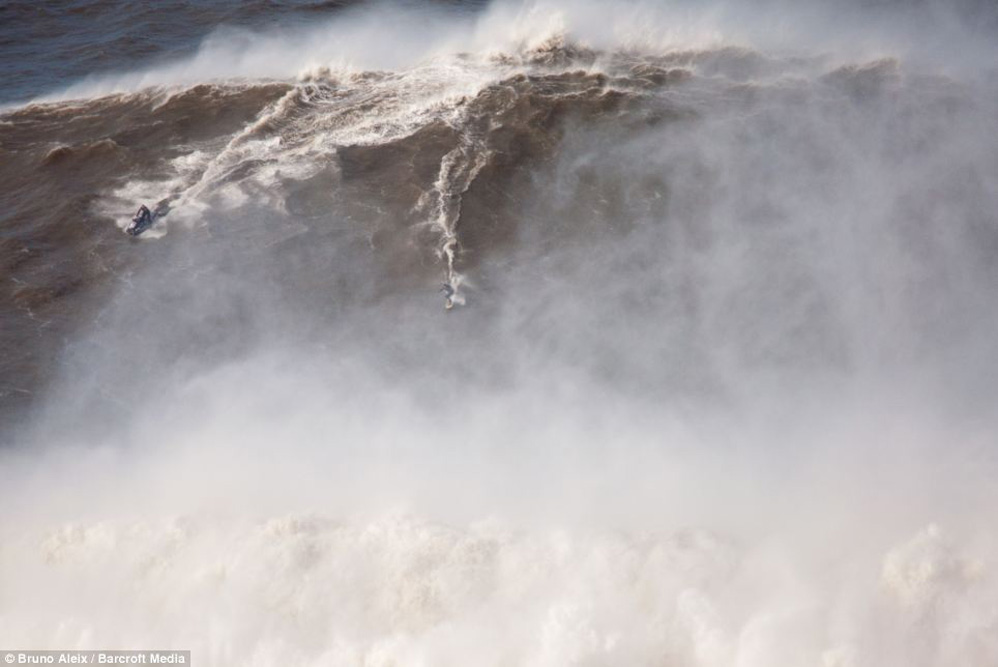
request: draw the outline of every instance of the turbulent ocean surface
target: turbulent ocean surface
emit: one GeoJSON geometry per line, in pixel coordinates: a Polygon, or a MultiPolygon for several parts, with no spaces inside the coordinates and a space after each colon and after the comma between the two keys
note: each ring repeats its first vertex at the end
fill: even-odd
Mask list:
{"type": "Polygon", "coordinates": [[[0,1],[0,649],[191,649],[196,665],[620,665],[732,667],[990,667],[998,664],[998,9],[985,2],[572,1],[418,2],[0,1]],[[165,212],[139,237],[124,233],[140,203],[165,212]]]}

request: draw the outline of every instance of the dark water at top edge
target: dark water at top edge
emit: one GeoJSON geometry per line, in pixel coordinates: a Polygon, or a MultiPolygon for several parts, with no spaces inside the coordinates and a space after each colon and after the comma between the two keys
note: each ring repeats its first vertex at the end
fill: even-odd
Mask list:
{"type": "MultiPolygon", "coordinates": [[[[270,29],[300,27],[351,8],[374,5],[438,8],[474,12],[491,4],[496,0],[146,0],[0,0],[0,106],[10,106],[58,91],[90,75],[133,70],[191,55],[208,35],[220,27],[262,31],[270,29]]],[[[787,4],[784,0],[737,0],[727,5],[729,9],[768,11],[785,7],[815,7],[831,21],[844,12],[858,12],[872,22],[887,16],[894,22],[902,14],[914,13],[931,26],[941,16],[955,18],[969,32],[990,41],[998,36],[998,3],[990,0],[811,0],[787,4]]],[[[604,3],[608,16],[632,0],[612,0],[604,3]]],[[[663,5],[680,7],[700,4],[699,0],[661,0],[663,5]]]]}
{"type": "MultiPolygon", "coordinates": [[[[8,106],[62,89],[87,76],[97,73],[132,70],[183,57],[196,51],[202,40],[220,27],[260,30],[276,27],[295,28],[349,8],[372,3],[361,0],[152,0],[141,2],[126,0],[13,0],[0,3],[0,103],[8,106]]],[[[471,10],[487,5],[488,0],[419,0],[404,4],[434,7],[455,7],[471,10]]]]}

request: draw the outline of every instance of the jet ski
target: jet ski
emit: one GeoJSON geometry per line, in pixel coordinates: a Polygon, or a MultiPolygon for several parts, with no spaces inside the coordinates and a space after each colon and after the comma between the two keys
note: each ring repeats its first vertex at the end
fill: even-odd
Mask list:
{"type": "Polygon", "coordinates": [[[168,200],[162,200],[157,204],[156,209],[152,211],[145,205],[141,205],[133,217],[131,222],[125,231],[132,236],[138,236],[150,228],[158,218],[165,216],[169,210],[168,200]]]}

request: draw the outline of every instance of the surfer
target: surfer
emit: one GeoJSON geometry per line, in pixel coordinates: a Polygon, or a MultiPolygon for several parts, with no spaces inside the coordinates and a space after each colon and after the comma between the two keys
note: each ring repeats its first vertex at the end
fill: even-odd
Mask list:
{"type": "Polygon", "coordinates": [[[453,306],[453,297],[456,292],[455,288],[448,282],[444,282],[441,288],[440,292],[444,293],[446,301],[445,307],[450,310],[453,306]]]}

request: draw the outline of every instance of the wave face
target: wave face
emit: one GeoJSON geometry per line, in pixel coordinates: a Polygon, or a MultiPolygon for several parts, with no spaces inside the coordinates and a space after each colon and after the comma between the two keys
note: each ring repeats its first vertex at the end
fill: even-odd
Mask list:
{"type": "Polygon", "coordinates": [[[816,6],[620,3],[616,11],[583,2],[499,3],[483,9],[381,5],[334,12],[325,22],[265,32],[218,32],[179,60],[89,76],[0,115],[0,442],[0,646],[64,649],[163,647],[192,650],[200,665],[412,665],[984,666],[998,664],[998,537],[994,529],[998,388],[998,89],[987,17],[971,22],[971,5],[843,5],[836,16],[816,6]],[[166,212],[140,237],[123,234],[139,202],[166,212]]]}

